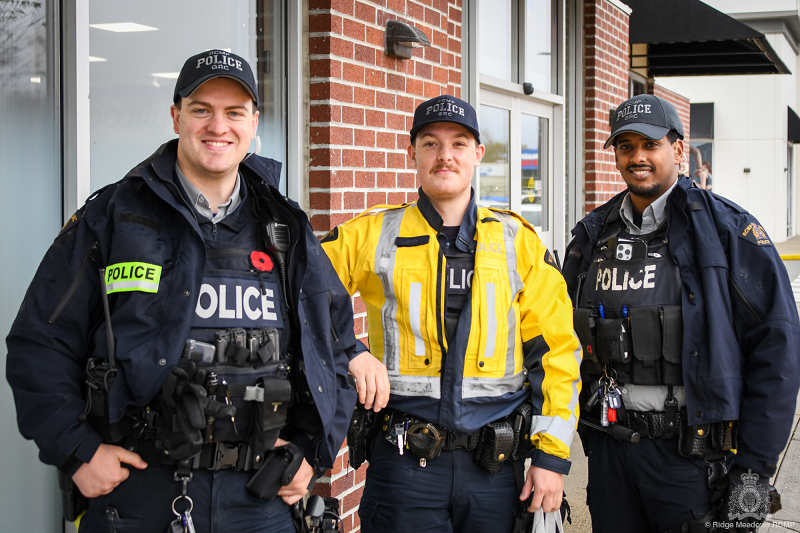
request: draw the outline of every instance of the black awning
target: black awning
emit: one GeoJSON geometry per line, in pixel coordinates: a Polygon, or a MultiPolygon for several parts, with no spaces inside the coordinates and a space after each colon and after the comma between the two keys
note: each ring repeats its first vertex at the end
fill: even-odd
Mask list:
{"type": "Polygon", "coordinates": [[[788,113],[788,142],[796,144],[800,143],[800,118],[792,108],[787,106],[788,113]]]}
{"type": "Polygon", "coordinates": [[[669,76],[769,74],[790,74],[790,70],[780,59],[763,34],[698,0],[672,0],[668,2],[659,2],[651,0],[623,0],[632,10],[630,18],[631,69],[648,77],[669,76]]]}

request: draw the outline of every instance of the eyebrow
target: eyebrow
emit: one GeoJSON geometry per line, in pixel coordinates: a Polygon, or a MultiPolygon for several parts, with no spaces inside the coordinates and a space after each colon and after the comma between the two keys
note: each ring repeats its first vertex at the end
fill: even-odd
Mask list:
{"type": "MultiPolygon", "coordinates": [[[[427,132],[419,136],[420,140],[425,138],[428,137],[437,138],[433,133],[427,132]]],[[[460,132],[455,135],[458,138],[467,138],[468,140],[469,136],[466,133],[460,132]]]]}
{"type": "MultiPolygon", "coordinates": [[[[193,100],[188,105],[189,107],[194,106],[212,107],[212,105],[206,102],[193,100]]],[[[235,105],[229,106],[225,108],[226,110],[243,109],[248,110],[247,106],[242,104],[243,105],[235,105]]]]}

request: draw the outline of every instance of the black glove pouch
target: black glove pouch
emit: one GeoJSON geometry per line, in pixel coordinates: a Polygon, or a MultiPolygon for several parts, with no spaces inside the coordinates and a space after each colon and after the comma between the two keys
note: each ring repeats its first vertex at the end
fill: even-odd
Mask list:
{"type": "Polygon", "coordinates": [[[475,460],[477,465],[482,469],[488,473],[493,474],[499,473],[502,469],[505,461],[511,456],[514,446],[514,433],[513,429],[509,423],[504,421],[498,421],[487,424],[483,429],[480,443],[476,451],[475,460]]]}
{"type": "Polygon", "coordinates": [[[292,394],[292,388],[289,380],[275,377],[265,377],[259,379],[257,387],[263,389],[263,401],[255,401],[251,423],[254,425],[254,431],[250,431],[250,445],[256,454],[263,453],[273,448],[281,430],[286,424],[289,404],[292,394]]]}
{"type": "Polygon", "coordinates": [[[628,318],[614,319],[601,319],[597,320],[597,343],[598,357],[602,363],[628,363],[631,359],[631,351],[628,318]]]}
{"type": "Polygon", "coordinates": [[[263,465],[250,479],[246,485],[246,489],[253,494],[266,501],[271,501],[276,497],[278,492],[282,487],[290,484],[301,465],[304,458],[303,451],[296,445],[290,443],[270,451],[266,456],[263,465]]]}
{"type": "Polygon", "coordinates": [[[375,414],[373,410],[367,410],[361,402],[356,402],[356,404],[347,434],[348,456],[348,460],[351,467],[355,469],[359,468],[362,464],[370,458],[370,451],[372,443],[379,433],[379,429],[374,426],[374,422],[375,414]]]}
{"type": "Polygon", "coordinates": [[[515,460],[526,457],[533,447],[530,437],[533,413],[533,404],[529,401],[525,401],[514,410],[508,419],[513,424],[514,438],[514,446],[511,458],[515,460]]]}

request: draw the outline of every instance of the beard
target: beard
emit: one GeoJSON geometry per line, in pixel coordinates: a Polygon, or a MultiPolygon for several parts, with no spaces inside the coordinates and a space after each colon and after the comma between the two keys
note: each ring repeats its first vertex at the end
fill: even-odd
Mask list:
{"type": "Polygon", "coordinates": [[[629,192],[635,196],[643,198],[648,198],[657,197],[661,190],[661,186],[660,182],[649,186],[643,185],[628,184],[627,188],[629,192]]]}

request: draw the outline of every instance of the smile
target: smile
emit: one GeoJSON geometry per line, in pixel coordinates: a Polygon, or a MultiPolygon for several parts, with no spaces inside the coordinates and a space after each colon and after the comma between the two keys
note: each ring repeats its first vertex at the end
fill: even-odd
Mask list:
{"type": "Polygon", "coordinates": [[[214,141],[202,141],[206,144],[210,146],[222,147],[227,146],[232,143],[228,142],[214,141]]]}

